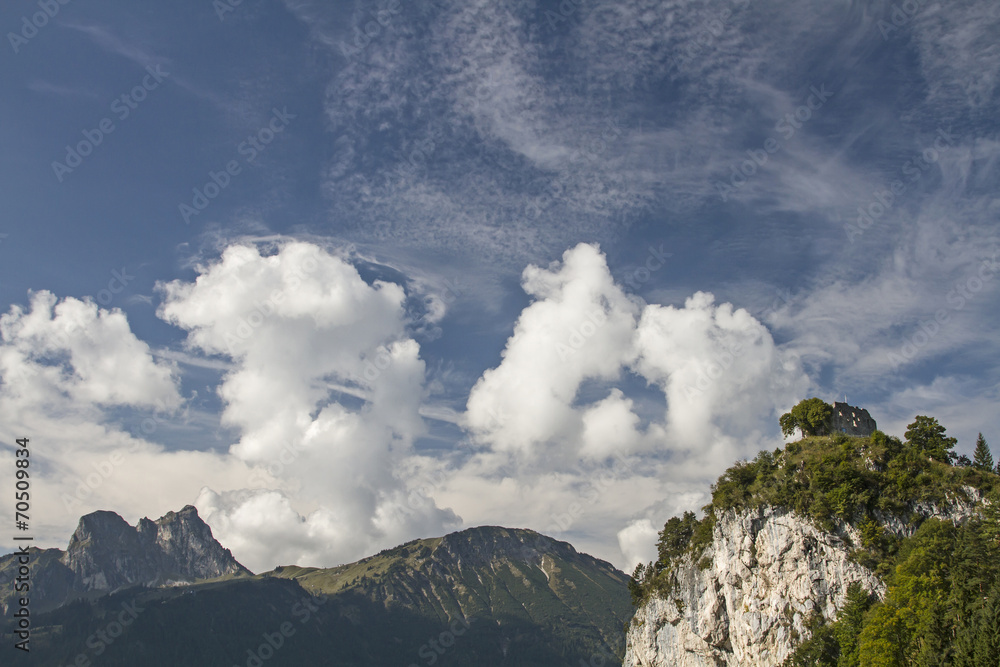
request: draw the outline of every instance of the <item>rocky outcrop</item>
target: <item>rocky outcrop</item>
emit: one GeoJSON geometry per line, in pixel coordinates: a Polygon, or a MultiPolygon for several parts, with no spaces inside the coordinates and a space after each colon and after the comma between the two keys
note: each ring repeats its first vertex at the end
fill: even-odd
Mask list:
{"type": "MultiPolygon", "coordinates": [[[[781,664],[802,640],[809,636],[807,625],[811,614],[817,613],[832,622],[844,603],[848,587],[856,581],[881,598],[886,586],[874,573],[850,559],[849,553],[861,543],[856,529],[844,522],[830,533],[788,510],[766,507],[748,511],[723,513],[715,523],[712,544],[702,553],[687,557],[675,567],[675,583],[665,596],[647,601],[638,610],[628,630],[624,667],[775,667],[781,664]]],[[[966,499],[956,499],[947,507],[915,505],[910,509],[921,516],[961,520],[972,514],[978,494],[966,499]]],[[[884,528],[903,536],[913,533],[912,524],[885,516],[884,528]]]]}
{"type": "Polygon", "coordinates": [[[178,513],[171,512],[154,522],[147,518],[142,518],[134,528],[115,512],[99,511],[82,517],[70,541],[63,563],[75,573],[83,590],[112,590],[135,584],[159,585],[241,574],[252,574],[234,559],[230,551],[222,547],[214,538],[208,525],[203,522],[193,506],[187,506],[178,513]]]}
{"type": "MultiPolygon", "coordinates": [[[[155,521],[143,517],[134,528],[115,512],[99,511],[82,516],[65,552],[57,549],[30,550],[33,610],[44,611],[79,597],[104,593],[139,584],[151,586],[171,585],[231,575],[248,575],[252,574],[215,540],[208,525],[204,523],[193,506],[187,506],[179,512],[171,512],[155,521]]],[[[0,611],[6,614],[13,588],[10,584],[17,571],[16,555],[0,557],[0,611]]]]}

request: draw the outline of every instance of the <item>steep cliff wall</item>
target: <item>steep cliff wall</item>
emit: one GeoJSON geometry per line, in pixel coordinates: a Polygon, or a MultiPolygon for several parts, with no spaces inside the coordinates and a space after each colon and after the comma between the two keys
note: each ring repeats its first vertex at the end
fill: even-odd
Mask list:
{"type": "Polygon", "coordinates": [[[179,512],[170,512],[154,522],[146,518],[141,519],[136,527],[132,527],[121,517],[113,512],[99,511],[82,517],[72,537],[62,562],[76,574],[83,590],[113,590],[137,583],[160,584],[172,581],[191,581],[228,575],[247,575],[252,574],[233,558],[231,552],[220,545],[193,506],[187,506],[179,512]]]}
{"type": "MultiPolygon", "coordinates": [[[[781,664],[802,640],[809,636],[808,621],[813,611],[832,621],[844,604],[848,586],[856,581],[882,598],[886,586],[874,573],[848,558],[861,541],[856,528],[842,522],[830,533],[788,510],[764,507],[757,509],[722,513],[714,526],[712,543],[701,553],[686,556],[674,570],[675,580],[667,594],[652,598],[640,606],[628,630],[624,667],[775,667],[781,664]]],[[[958,499],[946,506],[915,505],[910,508],[919,516],[962,520],[972,514],[980,495],[973,489],[968,490],[972,502],[958,499]]],[[[883,516],[884,528],[902,537],[913,533],[910,523],[883,516]]]]}

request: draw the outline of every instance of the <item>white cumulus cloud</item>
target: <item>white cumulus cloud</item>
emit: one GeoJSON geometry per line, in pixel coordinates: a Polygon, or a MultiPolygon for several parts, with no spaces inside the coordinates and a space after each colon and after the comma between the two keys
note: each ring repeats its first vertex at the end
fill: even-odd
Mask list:
{"type": "Polygon", "coordinates": [[[417,342],[408,336],[404,289],[389,282],[366,283],[352,265],[312,244],[291,241],[269,256],[248,245],[229,246],[217,263],[202,267],[195,282],[175,281],[162,286],[165,298],[160,317],[188,331],[188,345],[206,353],[228,355],[235,365],[218,387],[225,404],[222,421],[238,429],[241,436],[229,453],[255,468],[256,489],[204,489],[197,504],[220,539],[253,569],[267,569],[281,563],[327,565],[360,557],[372,550],[417,536],[414,531],[441,532],[458,521],[455,515],[430,503],[408,504],[403,467],[412,453],[413,440],[426,430],[418,411],[424,396],[424,365],[417,342]],[[344,397],[334,387],[349,387],[353,395],[344,397]]]}
{"type": "Polygon", "coordinates": [[[4,391],[8,399],[61,401],[68,398],[79,408],[97,405],[124,405],[173,409],[179,406],[181,400],[177,390],[173,364],[154,361],[149,346],[135,337],[124,314],[119,310],[106,310],[89,301],[67,298],[60,301],[49,291],[34,293],[28,312],[16,305],[0,318],[0,371],[5,379],[4,391]]]}
{"type": "MultiPolygon", "coordinates": [[[[581,414],[572,406],[581,383],[590,379],[610,381],[618,377],[622,368],[632,358],[632,337],[640,306],[614,283],[603,256],[595,246],[581,244],[563,254],[563,262],[545,269],[530,265],[523,273],[523,288],[536,299],[521,314],[503,353],[503,361],[497,368],[486,371],[470,392],[467,411],[468,424],[477,437],[499,450],[527,454],[549,443],[578,439],[583,428],[581,414]]],[[[591,418],[590,429],[598,428],[591,418]]]]}
{"type": "Polygon", "coordinates": [[[462,506],[465,519],[475,524],[507,515],[520,516],[532,527],[585,544],[604,557],[633,566],[637,559],[648,559],[648,547],[655,542],[655,527],[677,510],[695,509],[705,496],[694,489],[706,486],[734,460],[780,442],[776,416],[802,397],[810,384],[797,357],[776,345],[767,328],[747,312],[728,303],[716,304],[712,294],[697,291],[680,307],[647,303],[626,294],[611,276],[604,256],[596,246],[580,243],[547,268],[528,266],[521,283],[533,300],[520,314],[498,367],[485,371],[470,393],[465,420],[480,451],[453,477],[444,496],[454,502],[461,489],[477,488],[481,499],[462,506]],[[655,406],[658,392],[666,411],[638,410],[639,401],[655,406]],[[617,535],[619,554],[608,552],[617,535]]]}

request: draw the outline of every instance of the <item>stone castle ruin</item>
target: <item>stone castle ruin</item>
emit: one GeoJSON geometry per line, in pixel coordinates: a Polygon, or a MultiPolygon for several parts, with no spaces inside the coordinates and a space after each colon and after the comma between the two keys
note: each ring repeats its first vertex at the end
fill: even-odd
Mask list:
{"type": "Polygon", "coordinates": [[[853,436],[868,436],[878,428],[875,421],[870,415],[867,410],[856,407],[843,402],[834,402],[833,407],[833,413],[830,419],[830,433],[843,433],[853,436]]]}

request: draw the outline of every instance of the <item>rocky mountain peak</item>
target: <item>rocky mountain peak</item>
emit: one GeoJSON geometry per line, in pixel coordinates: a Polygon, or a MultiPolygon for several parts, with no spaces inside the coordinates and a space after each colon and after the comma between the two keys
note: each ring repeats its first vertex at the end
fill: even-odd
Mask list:
{"type": "MultiPolygon", "coordinates": [[[[144,517],[133,527],[118,514],[110,511],[96,511],[81,517],[65,552],[58,549],[38,550],[33,557],[33,602],[39,610],[52,609],[76,598],[93,596],[139,584],[158,586],[192,582],[229,575],[240,576],[253,574],[234,558],[231,552],[216,541],[209,526],[201,519],[195,507],[188,505],[178,512],[170,512],[155,521],[144,517]]],[[[17,574],[16,554],[0,557],[0,611],[5,613],[14,590],[10,583],[17,574]]]]}
{"type": "Polygon", "coordinates": [[[567,553],[575,552],[571,546],[530,530],[505,528],[493,526],[481,526],[449,534],[443,537],[439,549],[467,565],[483,565],[497,559],[503,559],[517,561],[536,561],[544,554],[568,549],[567,553]]]}
{"type": "Polygon", "coordinates": [[[134,528],[115,512],[97,511],[82,517],[62,561],[77,576],[83,590],[111,590],[140,583],[153,585],[174,581],[190,581],[232,574],[252,574],[236,561],[229,550],[222,547],[213,537],[209,526],[202,521],[195,507],[188,505],[179,512],[170,512],[155,521],[143,517],[134,528]]]}
{"type": "Polygon", "coordinates": [[[119,515],[113,512],[100,510],[93,512],[80,518],[77,529],[71,537],[69,545],[69,549],[78,548],[89,543],[95,535],[105,538],[109,537],[126,538],[134,531],[131,526],[119,515]]]}

